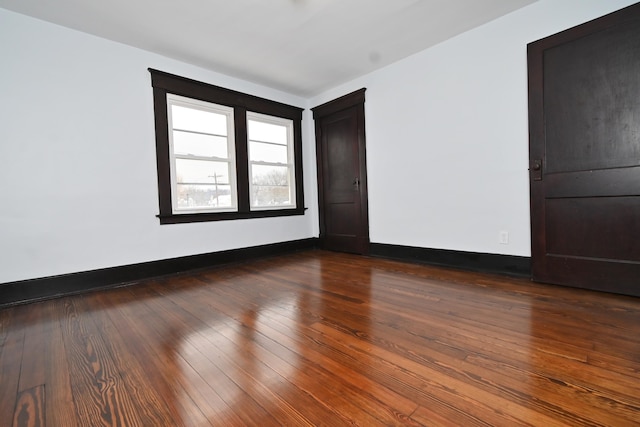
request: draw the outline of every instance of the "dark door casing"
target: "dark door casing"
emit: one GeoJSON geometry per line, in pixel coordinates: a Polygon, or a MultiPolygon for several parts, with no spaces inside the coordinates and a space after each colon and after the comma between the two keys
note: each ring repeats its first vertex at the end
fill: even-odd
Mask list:
{"type": "Polygon", "coordinates": [[[531,219],[532,235],[532,280],[624,294],[640,296],[640,3],[528,45],[529,90],[531,219]]]}
{"type": "Polygon", "coordinates": [[[364,89],[357,91],[312,109],[315,121],[320,223],[320,241],[324,249],[362,254],[368,254],[369,248],[367,189],[364,120],[364,89]]]}

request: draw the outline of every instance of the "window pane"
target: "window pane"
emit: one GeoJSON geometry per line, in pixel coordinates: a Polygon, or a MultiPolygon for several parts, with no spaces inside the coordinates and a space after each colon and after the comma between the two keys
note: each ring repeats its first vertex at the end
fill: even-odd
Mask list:
{"type": "Polygon", "coordinates": [[[248,122],[248,131],[249,139],[253,141],[257,141],[270,142],[285,145],[287,144],[287,127],[283,125],[272,124],[249,119],[248,122]]]}
{"type": "Polygon", "coordinates": [[[257,207],[265,207],[292,204],[289,181],[289,169],[285,167],[254,165],[252,167],[252,195],[251,193],[252,206],[257,207]]]}
{"type": "Polygon", "coordinates": [[[174,154],[179,155],[190,155],[208,157],[228,158],[227,137],[200,134],[180,131],[173,131],[173,142],[174,154]]]}
{"type": "Polygon", "coordinates": [[[185,209],[212,208],[232,207],[231,188],[229,185],[187,185],[177,184],[177,193],[178,209],[185,209]]]}
{"type": "Polygon", "coordinates": [[[176,159],[176,183],[197,183],[220,184],[229,184],[229,164],[226,162],[221,162],[197,160],[176,159]]]}
{"type": "Polygon", "coordinates": [[[227,135],[227,115],[176,105],[172,105],[172,127],[175,129],[180,129],[219,135],[223,136],[227,135]]]}
{"type": "Polygon", "coordinates": [[[259,161],[275,163],[282,163],[286,164],[288,162],[287,147],[286,145],[276,145],[269,143],[264,143],[252,141],[250,143],[250,149],[249,153],[250,161],[259,161]]]}

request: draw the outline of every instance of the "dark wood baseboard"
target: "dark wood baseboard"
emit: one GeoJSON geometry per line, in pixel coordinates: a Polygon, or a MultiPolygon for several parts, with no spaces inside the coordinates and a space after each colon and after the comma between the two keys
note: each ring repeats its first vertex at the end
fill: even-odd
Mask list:
{"type": "Polygon", "coordinates": [[[519,277],[530,277],[531,269],[531,259],[527,257],[448,250],[403,246],[387,244],[370,243],[370,256],[440,266],[479,272],[495,273],[519,277]]]}
{"type": "Polygon", "coordinates": [[[318,246],[317,237],[299,240],[231,250],[182,257],[114,267],[55,276],[18,281],[0,284],[0,307],[38,301],[68,295],[133,284],[139,281],[155,277],[168,275],[223,264],[316,248],[318,246]]]}

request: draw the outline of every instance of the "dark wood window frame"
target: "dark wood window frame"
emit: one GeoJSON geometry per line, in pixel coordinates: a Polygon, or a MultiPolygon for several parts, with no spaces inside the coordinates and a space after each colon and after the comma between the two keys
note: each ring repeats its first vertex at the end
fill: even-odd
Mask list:
{"type": "Polygon", "coordinates": [[[305,213],[304,203],[302,165],[302,133],[301,126],[303,109],[293,106],[197,81],[149,68],[153,90],[155,124],[157,171],[159,202],[159,218],[161,224],[168,224],[284,216],[301,215],[305,213]],[[171,189],[169,137],[167,107],[167,97],[168,93],[216,104],[228,106],[234,109],[234,124],[237,190],[237,212],[173,213],[171,189]],[[260,210],[251,210],[250,206],[247,137],[247,126],[246,119],[248,111],[293,120],[293,136],[296,203],[295,208],[260,210]]]}

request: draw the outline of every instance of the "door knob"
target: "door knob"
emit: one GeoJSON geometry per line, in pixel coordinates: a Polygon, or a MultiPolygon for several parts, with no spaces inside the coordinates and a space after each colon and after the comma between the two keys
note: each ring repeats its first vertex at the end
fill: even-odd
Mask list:
{"type": "Polygon", "coordinates": [[[532,179],[535,181],[541,181],[542,179],[542,161],[538,159],[536,159],[531,162],[530,170],[532,171],[532,179]]]}

